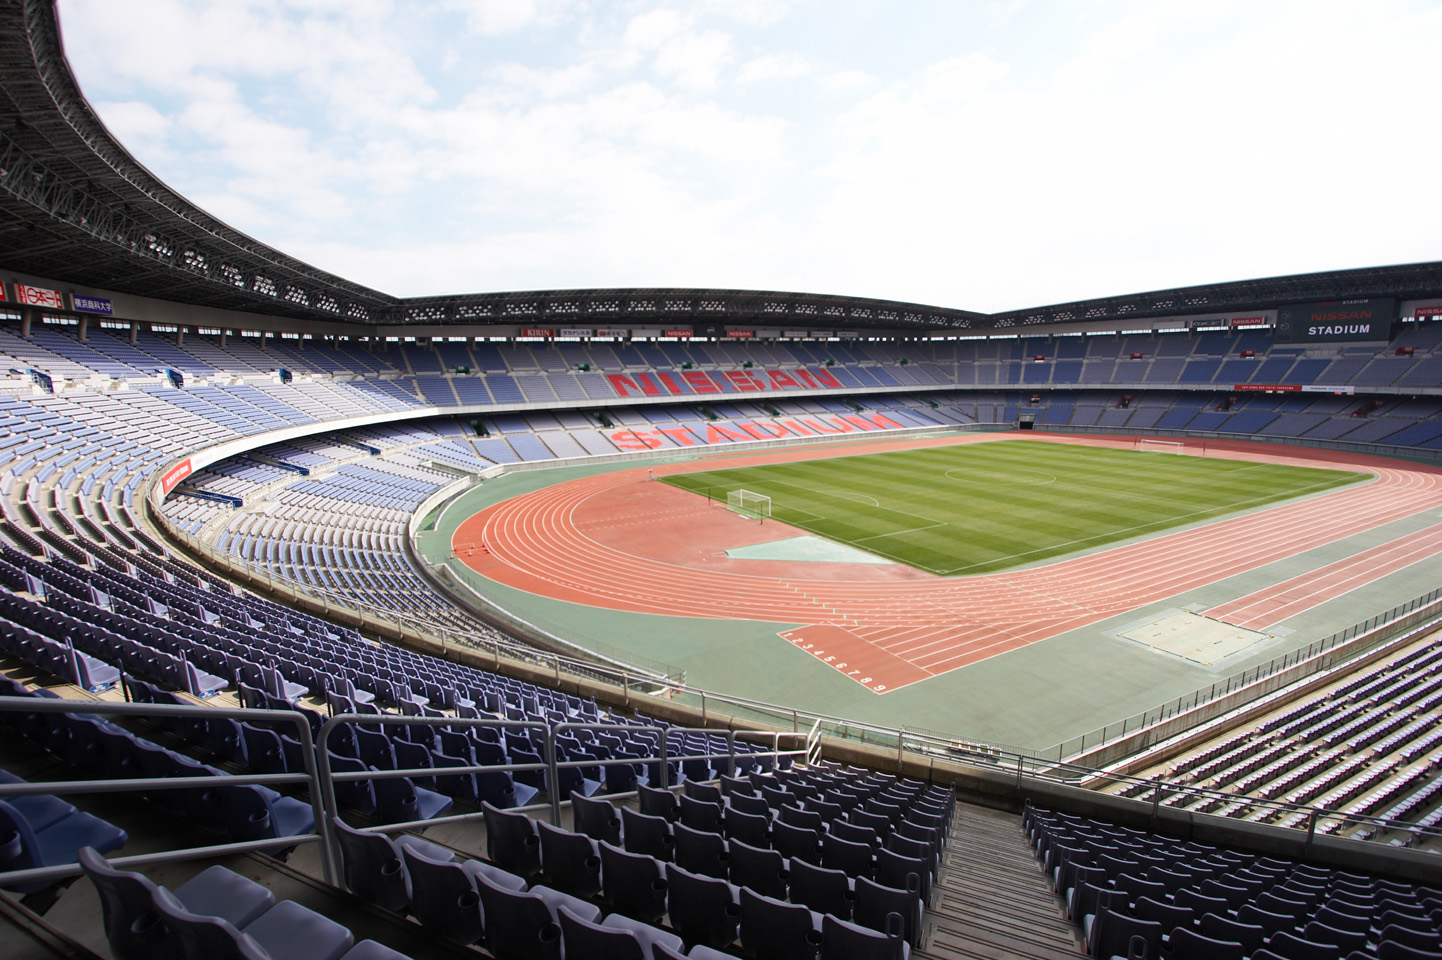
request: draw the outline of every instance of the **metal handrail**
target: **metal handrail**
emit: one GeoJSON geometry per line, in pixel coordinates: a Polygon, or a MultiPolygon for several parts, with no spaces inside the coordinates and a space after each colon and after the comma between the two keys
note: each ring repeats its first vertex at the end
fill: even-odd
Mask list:
{"type": "MultiPolygon", "coordinates": [[[[316,832],[285,837],[223,844],[114,859],[113,863],[140,865],[251,851],[321,841],[324,850],[330,848],[329,828],[320,803],[321,787],[310,723],[300,712],[239,708],[225,711],[227,718],[287,723],[296,727],[306,769],[304,773],[274,774],[243,773],[208,776],[41,782],[0,785],[0,799],[13,795],[105,793],[198,787],[306,784],[315,820],[316,832]]],[[[0,711],[35,713],[80,713],[101,715],[215,718],[217,708],[197,705],[89,702],[60,699],[0,696],[0,711]]],[[[50,880],[79,875],[82,871],[78,863],[28,869],[0,874],[5,881],[50,880]]],[[[323,863],[323,876],[327,883],[334,883],[333,864],[326,858],[323,863]]]]}

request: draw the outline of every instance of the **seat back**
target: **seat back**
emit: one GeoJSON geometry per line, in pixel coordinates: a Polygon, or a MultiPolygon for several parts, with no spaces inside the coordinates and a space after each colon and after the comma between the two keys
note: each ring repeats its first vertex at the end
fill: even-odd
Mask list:
{"type": "Polygon", "coordinates": [[[578,916],[562,905],[556,912],[565,952],[568,956],[584,958],[588,960],[650,960],[636,935],[629,930],[593,923],[578,916]]]}
{"type": "Polygon", "coordinates": [[[789,859],[799,858],[814,864],[821,863],[821,843],[819,831],[792,825],[778,819],[772,825],[773,848],[789,859]]]}
{"type": "Polygon", "coordinates": [[[544,900],[534,893],[507,889],[496,884],[482,873],[474,878],[481,901],[487,949],[496,960],[561,960],[561,929],[544,900]]]}
{"type": "Polygon", "coordinates": [[[433,860],[408,847],[402,847],[401,851],[405,868],[410,879],[413,905],[412,912],[423,927],[438,935],[464,943],[473,943],[481,937],[483,930],[480,896],[472,879],[458,863],[433,860]]]}
{"type": "Polygon", "coordinates": [[[1243,923],[1220,914],[1208,913],[1201,917],[1198,924],[1199,933],[1207,937],[1218,940],[1240,942],[1248,955],[1260,948],[1266,937],[1266,931],[1259,925],[1243,923]]]}
{"type": "Polygon", "coordinates": [[[822,944],[822,932],[815,927],[811,911],[806,907],[763,896],[744,886],[740,893],[740,914],[739,931],[744,954],[756,960],[791,960],[813,956],[822,944]]]}
{"type": "Polygon", "coordinates": [[[330,820],[341,856],[342,876],[345,887],[358,896],[387,910],[399,912],[405,909],[411,901],[409,878],[400,852],[391,839],[383,834],[358,831],[337,818],[330,820]]]}
{"type": "Polygon", "coordinates": [[[913,947],[917,945],[921,929],[922,907],[919,892],[888,887],[863,878],[855,880],[855,897],[853,920],[859,925],[884,932],[887,928],[887,914],[894,913],[900,915],[904,921],[903,936],[913,947]]]}
{"type": "Polygon", "coordinates": [[[564,830],[544,821],[538,821],[536,825],[539,831],[542,871],[549,885],[577,897],[590,898],[598,894],[601,888],[601,861],[594,841],[585,835],[564,830]]]}
{"type": "Polygon", "coordinates": [[[624,846],[628,852],[649,855],[665,861],[672,860],[674,843],[668,822],[662,817],[643,814],[623,806],[621,813],[624,846]]]}
{"type": "MultiPolygon", "coordinates": [[[[337,801],[342,805],[364,814],[374,813],[377,808],[376,791],[372,780],[361,779],[357,780],[335,780],[334,787],[337,801]]],[[[360,760],[327,751],[331,771],[337,773],[358,773],[367,772],[368,766],[360,760]]]]}
{"type": "Polygon", "coordinates": [[[1155,900],[1150,897],[1141,897],[1136,903],[1132,912],[1135,917],[1144,920],[1154,920],[1161,924],[1164,931],[1169,931],[1175,927],[1180,926],[1189,928],[1193,926],[1195,918],[1192,908],[1173,904],[1162,900],[1155,900]]]}
{"type": "Polygon", "coordinates": [[[1159,960],[1162,936],[1162,925],[1156,921],[1139,920],[1127,914],[1103,908],[1096,916],[1087,946],[1089,955],[1098,957],[1122,955],[1130,960],[1159,960]],[[1138,941],[1144,946],[1141,956],[1136,956],[1131,948],[1138,941]]]}
{"type": "Polygon", "coordinates": [[[487,858],[501,869],[525,878],[533,876],[541,870],[540,840],[535,821],[521,813],[515,813],[500,809],[487,802],[483,802],[482,807],[487,829],[487,858]]]}
{"type": "Polygon", "coordinates": [[[94,848],[84,847],[78,853],[79,862],[95,888],[101,902],[103,924],[112,955],[118,960],[145,960],[178,949],[178,943],[168,931],[154,905],[156,885],[142,874],[114,869],[94,848]]]}
{"type": "Polygon", "coordinates": [[[727,946],[736,939],[740,912],[739,903],[734,899],[731,886],[723,880],[695,874],[673,864],[667,870],[667,909],[671,925],[687,944],[698,944],[717,949],[727,946]]]}
{"type": "Polygon", "coordinates": [[[646,815],[664,818],[668,821],[674,821],[680,816],[680,803],[678,797],[670,790],[647,786],[641,786],[637,788],[639,812],[646,815]]]}
{"type": "MultiPolygon", "coordinates": [[[[723,803],[723,791],[721,786],[689,780],[682,783],[683,796],[710,803],[723,803]]],[[[723,781],[729,778],[722,777],[723,781]]]]}
{"type": "Polygon", "coordinates": [[[178,956],[186,960],[271,960],[270,954],[254,940],[223,919],[192,914],[171,896],[162,892],[154,900],[155,907],[169,935],[174,937],[180,948],[178,956]]]}
{"type": "Polygon", "coordinates": [[[844,920],[852,916],[855,894],[844,872],[814,865],[797,857],[790,861],[790,879],[789,900],[793,903],[800,903],[819,913],[834,915],[844,920]]]}
{"type": "Polygon", "coordinates": [[[901,922],[899,916],[888,932],[875,931],[827,914],[823,919],[819,960],[904,960],[910,955],[909,947],[901,933],[901,922]]]}
{"type": "Polygon", "coordinates": [[[930,902],[932,874],[927,862],[919,858],[912,857],[884,848],[876,852],[874,879],[877,883],[894,888],[906,890],[915,890],[920,896],[924,904],[930,902]]]}
{"type": "Polygon", "coordinates": [[[617,912],[647,923],[655,923],[666,911],[667,881],[660,861],[650,856],[633,854],[606,842],[599,842],[602,865],[603,896],[617,912]]]}
{"type": "Polygon", "coordinates": [[[608,800],[585,797],[574,791],[571,795],[572,805],[573,821],[576,832],[582,833],[598,841],[603,841],[613,844],[620,844],[621,821],[613,805],[608,800]]]}
{"type": "Polygon", "coordinates": [[[1172,952],[1172,960],[1245,960],[1246,954],[1245,949],[1240,942],[1214,939],[1203,935],[1192,928],[1179,926],[1173,929],[1168,936],[1168,943],[1172,952]]]}
{"type": "Polygon", "coordinates": [[[767,816],[743,812],[733,807],[726,812],[724,825],[726,834],[729,839],[737,839],[754,846],[769,846],[770,822],[767,816]]]}
{"type": "Polygon", "coordinates": [[[680,823],[696,830],[718,832],[722,829],[723,817],[723,807],[719,801],[702,800],[683,794],[679,799],[680,823]]]}
{"type": "Polygon", "coordinates": [[[707,876],[725,879],[729,873],[729,856],[726,841],[717,833],[693,829],[679,822],[673,827],[674,861],[680,867],[707,876]]]}
{"type": "Polygon", "coordinates": [[[1268,938],[1267,949],[1290,960],[1341,960],[1343,952],[1341,947],[1328,943],[1320,943],[1287,931],[1278,931],[1268,938]]]}
{"type": "Polygon", "coordinates": [[[781,900],[786,898],[790,874],[785,858],[775,850],[757,847],[733,839],[729,845],[731,882],[739,886],[747,887],[765,896],[781,900]]]}
{"type": "Polygon", "coordinates": [[[39,846],[28,821],[8,802],[0,800],[0,870],[17,870],[46,865],[35,860],[39,853],[39,846]]]}

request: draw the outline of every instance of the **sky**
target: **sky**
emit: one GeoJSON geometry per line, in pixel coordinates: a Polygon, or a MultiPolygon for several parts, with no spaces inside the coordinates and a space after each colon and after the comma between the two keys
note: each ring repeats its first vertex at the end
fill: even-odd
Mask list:
{"type": "Polygon", "coordinates": [[[107,126],[141,163],[195,204],[239,230],[315,266],[397,296],[600,287],[692,287],[776,290],[874,297],[988,312],[1211,282],[1442,259],[1442,123],[1442,4],[1417,0],[934,0],[234,0],[58,0],[64,43],[81,88],[107,126]]]}

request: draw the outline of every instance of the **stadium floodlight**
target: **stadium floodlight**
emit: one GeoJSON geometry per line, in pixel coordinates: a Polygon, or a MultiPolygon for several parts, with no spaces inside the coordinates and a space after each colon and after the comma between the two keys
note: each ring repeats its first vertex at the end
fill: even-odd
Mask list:
{"type": "Polygon", "coordinates": [[[742,489],[727,491],[727,508],[743,516],[750,517],[763,521],[771,516],[772,501],[770,497],[742,489]]]}

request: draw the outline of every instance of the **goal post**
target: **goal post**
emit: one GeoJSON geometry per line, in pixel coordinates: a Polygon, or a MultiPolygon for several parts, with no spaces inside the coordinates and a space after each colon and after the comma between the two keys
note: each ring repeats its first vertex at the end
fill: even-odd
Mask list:
{"type": "Polygon", "coordinates": [[[742,489],[727,491],[727,508],[743,516],[763,520],[770,517],[772,504],[770,497],[742,489]]]}
{"type": "Polygon", "coordinates": [[[1184,444],[1179,441],[1173,441],[1144,438],[1139,438],[1136,442],[1136,450],[1174,454],[1180,455],[1184,453],[1184,444]]]}

